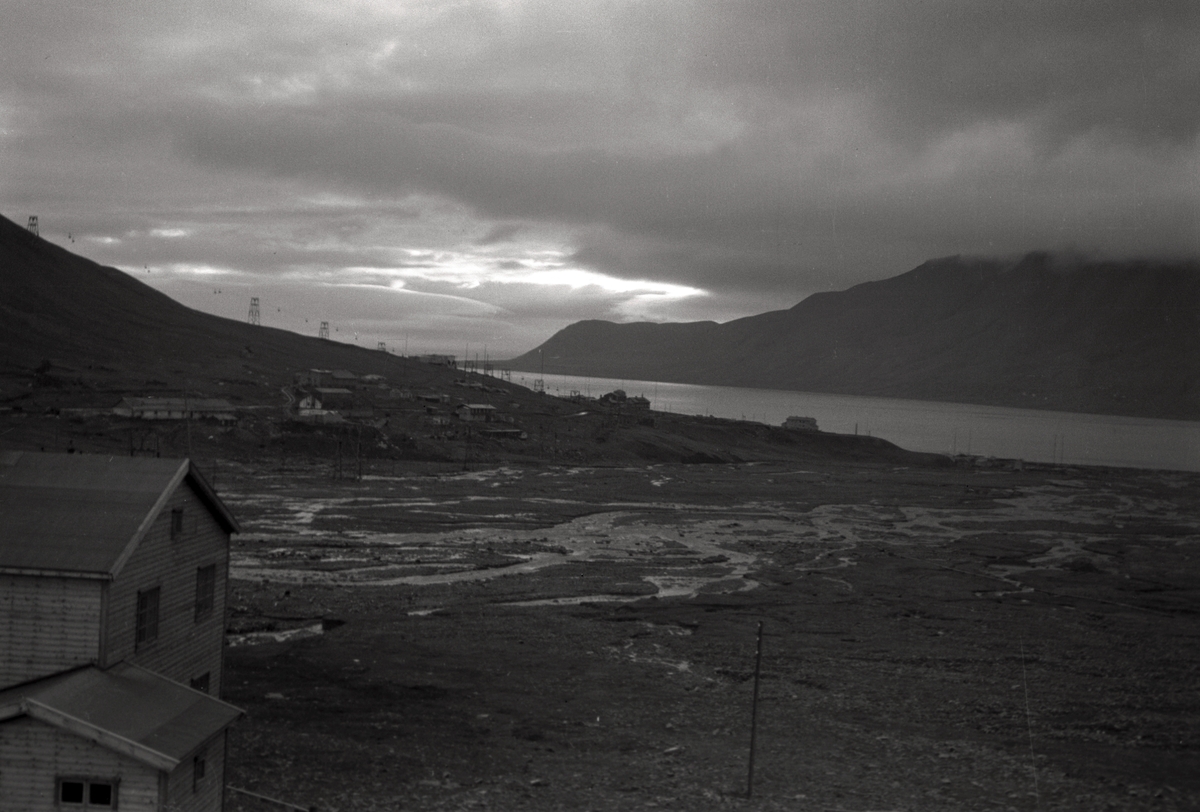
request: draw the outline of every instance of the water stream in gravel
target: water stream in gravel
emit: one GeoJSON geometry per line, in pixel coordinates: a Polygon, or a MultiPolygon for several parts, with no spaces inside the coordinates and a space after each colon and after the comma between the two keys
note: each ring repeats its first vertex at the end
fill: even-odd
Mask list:
{"type": "MultiPolygon", "coordinates": [[[[234,579],[347,586],[415,586],[477,582],[535,573],[553,567],[608,563],[636,565],[641,571],[636,577],[654,590],[643,594],[603,593],[553,596],[512,603],[530,606],[623,601],[745,591],[758,585],[749,575],[770,560],[770,548],[785,539],[812,551],[789,569],[818,574],[853,592],[854,585],[841,573],[855,566],[856,550],[863,545],[899,547],[945,546],[970,537],[996,532],[1038,543],[1044,551],[1023,561],[989,564],[987,575],[996,579],[999,592],[1023,590],[1020,574],[1084,559],[1102,569],[1105,555],[1088,550],[1088,542],[1105,537],[1099,530],[1125,515],[1170,519],[1170,504],[1122,497],[1096,504],[1094,495],[1065,480],[1015,491],[1012,497],[997,499],[989,510],[846,504],[823,505],[807,511],[789,511],[778,505],[742,505],[724,509],[672,503],[613,503],[596,505],[607,510],[543,529],[478,528],[418,533],[318,531],[312,527],[315,516],[335,515],[352,503],[361,511],[376,505],[407,508],[406,500],[387,496],[308,499],[228,496],[236,504],[272,498],[272,513],[255,521],[254,535],[263,541],[279,540],[280,546],[255,553],[235,552],[230,573],[234,579]],[[494,547],[507,563],[472,564],[469,556],[494,547]],[[1070,533],[1033,526],[1036,522],[1073,523],[1082,529],[1070,533]],[[312,565],[361,564],[335,570],[312,565]],[[1085,530],[1089,524],[1099,528],[1094,535],[1085,530]]],[[[472,474],[478,480],[523,474],[498,470],[472,474]]],[[[425,500],[450,509],[462,499],[425,500]]]]}

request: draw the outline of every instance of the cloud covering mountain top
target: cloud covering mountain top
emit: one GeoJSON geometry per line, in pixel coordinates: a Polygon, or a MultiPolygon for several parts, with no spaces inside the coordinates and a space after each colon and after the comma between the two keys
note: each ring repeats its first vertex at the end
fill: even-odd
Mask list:
{"type": "Polygon", "coordinates": [[[264,298],[263,318],[302,331],[324,318],[364,337],[424,352],[489,341],[495,354],[522,352],[565,324],[581,318],[722,319],[790,305],[808,294],[896,274],[931,256],[1067,247],[1115,255],[1198,252],[1200,8],[1189,2],[713,2],[283,2],[9,4],[0,27],[0,208],[12,218],[39,212],[51,240],[75,239],[72,249],[123,268],[196,307],[242,317],[251,291],[264,298]]]}

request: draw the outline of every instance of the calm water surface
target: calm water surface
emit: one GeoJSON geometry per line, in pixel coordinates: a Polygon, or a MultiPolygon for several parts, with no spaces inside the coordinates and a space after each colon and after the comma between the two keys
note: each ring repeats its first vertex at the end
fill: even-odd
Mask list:
{"type": "MultiPolygon", "coordinates": [[[[1125,417],[897,399],[553,375],[545,375],[546,392],[564,397],[575,391],[595,397],[618,388],[651,399],[652,409],[674,413],[707,415],[779,425],[789,415],[814,417],[823,431],[874,435],[911,450],[950,454],[958,453],[1048,462],[1200,471],[1200,422],[1125,417]]],[[[512,381],[532,388],[536,373],[513,372],[512,381]]]]}

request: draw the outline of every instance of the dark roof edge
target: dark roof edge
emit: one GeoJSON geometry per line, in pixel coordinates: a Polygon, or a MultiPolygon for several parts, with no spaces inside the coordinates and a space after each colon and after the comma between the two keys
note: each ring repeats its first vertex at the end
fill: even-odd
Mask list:
{"type": "Polygon", "coordinates": [[[103,571],[63,570],[56,569],[0,566],[0,575],[19,576],[50,577],[91,580],[111,581],[114,577],[111,572],[103,571]]]}
{"type": "Polygon", "coordinates": [[[208,693],[197,689],[152,670],[138,664],[123,660],[113,666],[120,665],[130,669],[135,669],[147,673],[154,677],[171,683],[194,694],[202,696],[208,700],[224,706],[238,714],[238,719],[247,713],[242,709],[208,693]]]}
{"type": "Polygon", "coordinates": [[[167,486],[163,489],[151,510],[147,512],[138,528],[110,570],[109,575],[115,578],[128,560],[178,487],[185,480],[191,483],[200,498],[214,515],[220,525],[229,533],[240,532],[240,526],[202,474],[197,465],[191,459],[183,459],[167,486]]]}
{"type": "Polygon", "coordinates": [[[76,665],[53,674],[36,676],[6,687],[0,691],[0,695],[28,689],[39,683],[54,681],[67,678],[75,673],[98,667],[94,661],[76,665]]]}
{"type": "Polygon", "coordinates": [[[73,716],[31,697],[25,697],[21,703],[26,715],[86,739],[159,770],[169,772],[179,765],[180,761],[153,748],[99,726],[88,720],[73,716]]]}
{"type": "Polygon", "coordinates": [[[54,684],[69,680],[89,670],[103,674],[112,669],[100,669],[93,662],[55,674],[33,679],[0,691],[0,697],[7,696],[13,698],[8,701],[0,699],[0,721],[25,715],[87,739],[160,770],[171,771],[186,758],[245,715],[245,711],[217,698],[191,688],[146,668],[122,661],[118,666],[135,669],[187,692],[203,696],[205,701],[223,706],[234,714],[218,729],[196,743],[192,749],[179,758],[164,753],[150,746],[100,726],[87,719],[76,717],[25,693],[36,690],[39,684],[54,684]]]}
{"type": "Polygon", "coordinates": [[[202,498],[213,511],[219,521],[228,533],[240,533],[241,529],[236,519],[204,477],[198,465],[191,460],[186,460],[188,467],[187,476],[202,498]]]}
{"type": "Polygon", "coordinates": [[[147,512],[139,526],[110,569],[110,572],[115,579],[134,552],[177,488],[187,475],[190,463],[188,460],[182,460],[172,476],[169,484],[160,491],[159,495],[152,508],[147,512]]]}

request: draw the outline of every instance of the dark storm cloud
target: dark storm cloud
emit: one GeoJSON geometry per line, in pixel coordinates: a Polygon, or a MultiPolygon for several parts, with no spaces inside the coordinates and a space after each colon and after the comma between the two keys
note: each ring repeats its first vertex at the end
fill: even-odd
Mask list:
{"type": "MultiPolygon", "coordinates": [[[[544,96],[523,85],[484,90],[451,82],[412,95],[385,87],[323,94],[308,104],[216,103],[198,108],[175,132],[179,151],[206,165],[367,189],[376,194],[419,191],[451,196],[489,217],[545,220],[610,230],[625,237],[626,255],[618,264],[583,245],[578,255],[607,271],[635,276],[655,272],[677,282],[715,286],[737,271],[740,285],[775,287],[818,267],[844,281],[940,253],[1097,241],[1105,250],[1192,250],[1194,197],[1171,184],[1170,175],[1194,159],[1199,106],[1179,102],[1200,95],[1196,12],[1190,4],[1125,4],[792,3],[698,4],[684,19],[651,18],[662,28],[639,36],[642,43],[662,44],[669,29],[677,43],[650,65],[598,36],[582,59],[601,51],[626,61],[620,82],[566,92],[557,87],[551,58],[525,80],[548,91],[544,96]],[[727,121],[690,142],[668,113],[687,117],[718,109],[727,121]],[[615,121],[642,135],[630,142],[615,137],[615,121]],[[658,124],[673,142],[643,136],[658,124]],[[1128,218],[1149,208],[1176,216],[1128,218]]],[[[535,49],[521,28],[496,50],[501,71],[535,49]]],[[[649,18],[628,11],[624,23],[649,18]]]]}
{"type": "Polygon", "coordinates": [[[866,0],[841,0],[825,3],[747,2],[728,5],[733,21],[723,20],[694,61],[698,78],[721,87],[736,86],[785,98],[821,88],[868,98],[883,122],[924,137],[979,121],[1033,118],[1049,133],[1062,136],[1098,127],[1149,138],[1165,137],[1186,143],[1196,135],[1200,112],[1195,105],[1178,103],[1200,89],[1200,50],[1196,44],[1200,10],[1189,0],[1137,3],[1109,0],[1086,2],[1010,2],[964,3],[953,0],[879,3],[866,0]]]}
{"type": "Polygon", "coordinates": [[[19,1],[7,7],[0,35],[0,177],[4,206],[53,211],[63,230],[95,237],[105,260],[125,266],[196,266],[299,280],[340,273],[381,283],[424,267],[430,277],[403,276],[407,284],[483,297],[517,318],[627,316],[647,302],[661,314],[725,317],[792,303],[808,293],[899,273],[926,258],[954,253],[1007,253],[1064,246],[1118,253],[1180,253],[1200,251],[1195,178],[1200,165],[1200,8],[1193,2],[994,2],[822,0],[663,0],[659,2],[356,2],[341,8],[319,3],[148,4],[116,1],[72,6],[19,1]],[[711,296],[653,295],[615,285],[526,286],[514,275],[567,265],[614,277],[702,289],[711,296]]]}

